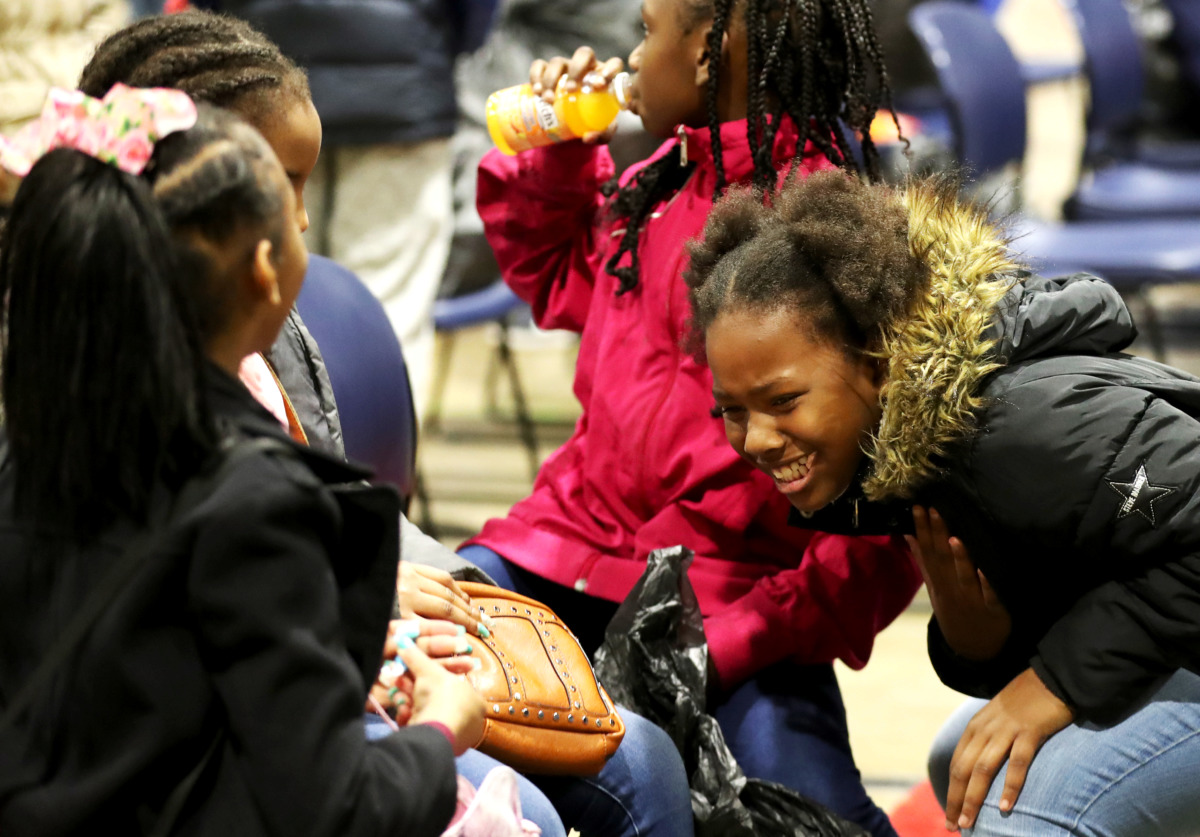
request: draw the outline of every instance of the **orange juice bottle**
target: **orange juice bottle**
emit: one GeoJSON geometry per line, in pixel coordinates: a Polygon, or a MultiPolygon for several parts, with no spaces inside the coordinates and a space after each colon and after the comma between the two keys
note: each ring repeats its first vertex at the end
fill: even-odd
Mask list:
{"type": "Polygon", "coordinates": [[[590,90],[585,76],[583,88],[567,93],[563,91],[565,76],[559,81],[554,102],[550,104],[533,94],[530,83],[495,91],[487,100],[486,117],[489,133],[497,148],[507,155],[513,155],[527,149],[578,138],[591,131],[603,131],[611,125],[620,111],[628,106],[630,78],[628,73],[620,73],[605,87],[590,90]]]}

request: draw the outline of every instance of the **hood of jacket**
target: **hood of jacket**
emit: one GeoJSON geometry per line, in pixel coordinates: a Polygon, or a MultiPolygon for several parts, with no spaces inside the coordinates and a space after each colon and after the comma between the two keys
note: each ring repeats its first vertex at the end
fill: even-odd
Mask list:
{"type": "Polygon", "coordinates": [[[1131,315],[1116,290],[1103,280],[1083,274],[1053,279],[1032,276],[1013,256],[1008,238],[982,209],[961,202],[950,188],[917,183],[901,195],[909,214],[909,246],[929,267],[929,284],[909,313],[883,334],[882,354],[887,360],[887,373],[881,391],[883,410],[880,425],[868,449],[869,465],[861,488],[869,500],[906,499],[939,474],[939,462],[953,447],[969,440],[978,430],[980,417],[989,402],[984,389],[989,378],[1006,366],[1050,355],[1103,353],[1122,350],[1137,336],[1131,315]]]}

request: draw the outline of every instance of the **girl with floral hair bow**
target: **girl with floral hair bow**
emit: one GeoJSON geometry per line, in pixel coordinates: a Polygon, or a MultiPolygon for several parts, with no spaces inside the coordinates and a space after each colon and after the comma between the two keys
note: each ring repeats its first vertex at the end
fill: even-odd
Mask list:
{"type": "Polygon", "coordinates": [[[297,444],[235,379],[240,358],[271,345],[299,290],[308,258],[295,222],[295,193],[275,155],[257,132],[227,112],[194,103],[179,91],[116,88],[101,100],[56,92],[38,123],[0,147],[0,164],[23,178],[0,240],[0,583],[0,829],[5,836],[75,834],[86,828],[109,833],[437,835],[454,814],[457,787],[453,755],[474,744],[482,729],[482,704],[469,685],[412,648],[399,651],[413,681],[409,726],[375,742],[362,736],[362,707],[383,651],[395,569],[397,496],[387,488],[346,487],[364,476],[359,470],[297,444]],[[62,646],[81,614],[95,611],[75,645],[62,646]],[[135,567],[116,584],[113,568],[135,567]]]}

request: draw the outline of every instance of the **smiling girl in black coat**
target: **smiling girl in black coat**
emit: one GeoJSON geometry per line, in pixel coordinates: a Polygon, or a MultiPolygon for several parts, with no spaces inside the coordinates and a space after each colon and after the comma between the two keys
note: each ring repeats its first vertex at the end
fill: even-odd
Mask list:
{"type": "Polygon", "coordinates": [[[1112,286],[1086,275],[1049,280],[1031,276],[1011,255],[1006,240],[981,212],[958,202],[953,184],[917,183],[900,193],[838,174],[820,174],[788,184],[767,208],[753,192],[733,193],[713,211],[689,268],[694,335],[713,372],[714,411],[736,451],[770,476],[792,505],[794,525],[844,533],[908,532],[934,605],[928,647],[939,676],[954,688],[989,700],[965,729],[949,770],[948,820],[978,834],[1190,835],[1200,831],[1200,526],[1200,379],[1121,352],[1136,336],[1129,312],[1112,286]]]}

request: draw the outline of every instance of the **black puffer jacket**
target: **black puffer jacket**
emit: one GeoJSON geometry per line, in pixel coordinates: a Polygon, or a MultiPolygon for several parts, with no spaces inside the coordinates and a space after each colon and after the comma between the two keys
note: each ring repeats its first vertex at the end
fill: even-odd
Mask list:
{"type": "Polygon", "coordinates": [[[1054,280],[1027,277],[1010,259],[1003,239],[981,216],[920,191],[909,191],[910,239],[934,267],[933,288],[912,317],[889,334],[890,361],[883,418],[861,485],[801,525],[853,532],[857,503],[859,531],[911,527],[911,502],[935,507],[962,541],[1013,617],[1014,629],[1007,646],[995,660],[977,664],[952,654],[933,620],[930,627],[930,655],[944,683],[967,693],[989,697],[1030,664],[1049,688],[1087,719],[1111,722],[1178,668],[1200,670],[1200,379],[1151,361],[1118,354],[1136,335],[1128,310],[1114,289],[1097,278],[1083,275],[1054,280]]]}

